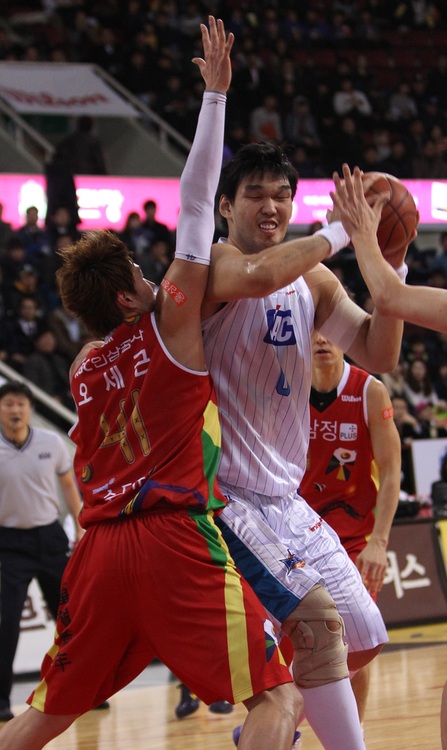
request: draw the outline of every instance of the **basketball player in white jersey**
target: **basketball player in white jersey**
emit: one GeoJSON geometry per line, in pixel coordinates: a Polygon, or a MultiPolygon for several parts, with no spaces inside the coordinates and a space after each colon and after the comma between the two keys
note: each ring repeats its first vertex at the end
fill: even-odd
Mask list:
{"type": "MultiPolygon", "coordinates": [[[[334,643],[325,642],[329,631],[335,641],[338,624],[330,615],[332,599],[317,600],[325,585],[345,623],[349,668],[354,672],[373,659],[387,639],[383,619],[335,534],[310,508],[297,492],[304,472],[309,435],[309,398],[311,378],[311,332],[317,327],[362,367],[377,372],[392,369],[399,356],[403,324],[385,319],[375,311],[370,317],[349,299],[336,278],[320,261],[348,244],[350,238],[338,221],[308,238],[282,244],[288,227],[298,176],[281,149],[270,144],[250,144],[242,149],[222,168],[220,210],[229,227],[228,243],[213,245],[209,284],[202,310],[205,356],[217,390],[222,429],[222,451],[218,473],[219,483],[229,502],[223,517],[222,531],[236,563],[268,611],[277,619],[294,644],[294,677],[304,696],[306,717],[326,750],[357,750],[364,747],[355,702],[347,675],[335,669],[334,643]]],[[[381,195],[371,208],[364,198],[357,208],[352,242],[377,247],[376,231],[385,196],[381,195]]],[[[405,249],[397,260],[402,265],[405,249]]],[[[327,429],[337,431],[336,423],[327,429]]]]}

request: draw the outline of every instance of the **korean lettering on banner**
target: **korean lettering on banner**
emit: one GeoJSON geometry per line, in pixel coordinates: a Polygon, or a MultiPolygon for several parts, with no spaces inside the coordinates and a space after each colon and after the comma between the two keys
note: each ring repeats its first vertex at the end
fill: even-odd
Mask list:
{"type": "Polygon", "coordinates": [[[404,595],[406,590],[427,587],[431,586],[431,580],[425,575],[426,571],[424,566],[417,561],[417,556],[411,553],[406,554],[406,566],[400,571],[396,552],[392,551],[387,552],[388,565],[384,580],[384,584],[394,583],[396,598],[401,599],[404,595]],[[411,578],[412,574],[416,577],[411,578]]]}

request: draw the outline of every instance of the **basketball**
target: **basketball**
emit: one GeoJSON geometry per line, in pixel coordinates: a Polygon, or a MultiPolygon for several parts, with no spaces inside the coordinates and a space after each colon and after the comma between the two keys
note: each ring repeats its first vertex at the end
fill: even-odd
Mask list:
{"type": "Polygon", "coordinates": [[[379,174],[379,178],[369,189],[366,194],[367,197],[383,192],[390,192],[390,198],[384,205],[377,233],[378,242],[384,256],[389,255],[406,246],[412,234],[418,223],[417,209],[412,195],[400,180],[390,174],[382,173],[368,173],[368,175],[379,174]]]}

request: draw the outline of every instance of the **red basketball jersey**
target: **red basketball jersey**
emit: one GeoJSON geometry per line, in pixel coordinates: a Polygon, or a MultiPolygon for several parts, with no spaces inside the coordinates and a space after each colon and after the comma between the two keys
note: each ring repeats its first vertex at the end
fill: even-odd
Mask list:
{"type": "Polygon", "coordinates": [[[362,370],[345,363],[344,374],[337,390],[337,398],[321,411],[310,405],[311,429],[306,471],[300,490],[306,500],[335,530],[343,542],[368,535],[372,532],[378,484],[378,472],[373,456],[370,435],[368,430],[366,392],[371,376],[362,370]]]}
{"type": "Polygon", "coordinates": [[[162,500],[171,505],[196,506],[206,510],[220,510],[226,503],[218,489],[215,477],[220,447],[220,430],[214,389],[209,373],[192,371],[176,363],[163,344],[157,329],[154,314],[144,314],[123,322],[107,339],[101,348],[92,350],[73,376],[71,385],[80,418],[70,433],[77,447],[74,463],[75,472],[83,497],[83,508],[79,521],[85,527],[95,522],[130,514],[153,506],[162,500]]]}

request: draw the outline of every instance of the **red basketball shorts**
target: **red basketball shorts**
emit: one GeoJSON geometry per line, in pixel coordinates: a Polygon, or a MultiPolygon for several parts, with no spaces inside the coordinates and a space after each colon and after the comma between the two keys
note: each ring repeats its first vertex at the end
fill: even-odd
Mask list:
{"type": "Polygon", "coordinates": [[[40,683],[27,702],[38,710],[55,715],[85,713],[131,682],[156,656],[206,703],[225,699],[232,703],[247,699],[265,689],[292,681],[276,641],[271,623],[252,590],[239,574],[211,514],[186,509],[149,512],[127,519],[103,522],[89,528],[70,559],[63,579],[55,642],[43,660],[40,683]]]}

